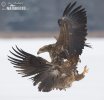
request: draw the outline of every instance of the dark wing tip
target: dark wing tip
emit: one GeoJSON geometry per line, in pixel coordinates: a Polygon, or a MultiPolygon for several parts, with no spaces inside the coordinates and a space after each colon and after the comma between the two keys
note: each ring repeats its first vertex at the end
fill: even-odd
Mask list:
{"type": "Polygon", "coordinates": [[[92,47],[89,43],[85,43],[85,46],[89,48],[93,48],[92,47]]]}
{"type": "Polygon", "coordinates": [[[67,16],[68,12],[72,10],[72,8],[76,5],[77,1],[75,1],[72,3],[70,2],[65,9],[63,13],[63,16],[67,16]]]}

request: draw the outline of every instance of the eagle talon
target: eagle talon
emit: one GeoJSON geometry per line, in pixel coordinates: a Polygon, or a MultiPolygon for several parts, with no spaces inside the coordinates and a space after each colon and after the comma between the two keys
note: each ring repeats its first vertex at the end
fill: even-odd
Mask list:
{"type": "Polygon", "coordinates": [[[84,68],[83,74],[86,75],[84,74],[88,73],[89,70],[86,65],[84,68]]]}

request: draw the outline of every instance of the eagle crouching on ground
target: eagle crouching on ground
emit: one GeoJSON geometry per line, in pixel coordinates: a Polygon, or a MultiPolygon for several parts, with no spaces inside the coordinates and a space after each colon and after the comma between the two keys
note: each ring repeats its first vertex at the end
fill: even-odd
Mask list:
{"type": "Polygon", "coordinates": [[[81,55],[82,51],[84,48],[84,46],[91,47],[85,43],[87,32],[87,25],[86,27],[87,21],[86,12],[84,8],[82,8],[82,6],[75,7],[76,3],[76,2],[73,3],[69,3],[69,4],[65,9],[62,18],[58,20],[58,22],[60,29],[60,34],[55,44],[51,44],[43,47],[39,49],[40,50],[36,53],[39,54],[45,52],[49,52],[49,54],[51,58],[51,62],[49,62],[41,57],[30,54],[21,49],[19,49],[16,45],[16,49],[14,48],[12,48],[14,52],[10,51],[16,58],[8,56],[8,60],[15,66],[13,67],[19,68],[18,72],[24,76],[22,77],[31,76],[32,76],[33,84],[36,85],[38,84],[39,86],[38,87],[39,91],[48,92],[54,89],[64,90],[69,87],[71,87],[71,86],[74,81],[78,81],[84,78],[85,75],[88,71],[87,67],[85,66],[83,71],[80,75],[78,72],[77,67],[76,67],[79,60],[79,55],[81,55]]]}

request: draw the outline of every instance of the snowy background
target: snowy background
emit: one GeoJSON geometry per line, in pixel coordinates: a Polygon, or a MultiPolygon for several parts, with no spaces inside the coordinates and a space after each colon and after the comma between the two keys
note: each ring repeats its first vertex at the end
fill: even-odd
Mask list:
{"type": "MultiPolygon", "coordinates": [[[[87,42],[91,44],[93,48],[92,49],[88,48],[85,48],[82,55],[81,56],[81,60],[82,62],[78,64],[78,68],[79,72],[82,72],[85,65],[87,65],[89,69],[89,72],[84,79],[78,82],[74,82],[71,88],[69,88],[65,91],[54,90],[48,93],[38,92],[37,85],[35,88],[32,84],[32,81],[27,78],[22,78],[21,75],[17,74],[16,70],[13,66],[8,60],[7,54],[8,55],[12,56],[11,55],[8,50],[12,50],[12,46],[15,47],[15,45],[32,54],[36,55],[39,48],[47,44],[50,44],[56,41],[52,38],[45,38],[47,37],[51,37],[56,36],[56,33],[59,33],[59,28],[57,22],[57,21],[62,15],[62,13],[68,3],[74,0],[18,0],[0,0],[0,100],[54,100],[58,100],[56,99],[65,100],[104,100],[104,71],[103,73],[104,67],[104,48],[102,44],[104,44],[104,15],[103,11],[104,7],[104,0],[75,0],[73,1],[78,1],[78,5],[82,5],[86,8],[88,20],[88,33],[89,33],[88,38],[87,42]],[[2,8],[2,4],[1,6],[2,1],[6,3],[5,7],[8,6],[8,3],[21,2],[23,2],[24,6],[25,6],[30,9],[26,11],[3,11],[2,8]],[[31,38],[33,39],[28,39],[31,38]]],[[[48,53],[44,53],[39,56],[46,58],[44,59],[50,60],[48,53]]]]}
{"type": "MultiPolygon", "coordinates": [[[[17,74],[16,70],[8,60],[7,55],[11,55],[8,51],[13,49],[11,47],[16,45],[26,51],[32,54],[35,54],[36,56],[36,53],[41,46],[51,43],[55,42],[55,39],[51,38],[38,38],[36,39],[0,39],[0,100],[49,100],[58,100],[56,99],[65,100],[104,100],[104,58],[104,48],[102,44],[104,44],[104,39],[90,38],[88,38],[87,42],[91,44],[93,48],[92,49],[88,48],[85,48],[82,55],[81,56],[81,60],[82,62],[78,64],[78,68],[79,72],[82,72],[84,66],[87,65],[89,69],[89,72],[84,79],[78,82],[74,82],[71,88],[69,88],[65,91],[54,90],[48,93],[38,92],[37,85],[35,88],[32,84],[32,81],[27,78],[22,78],[21,75],[17,74]]],[[[41,54],[40,56],[45,58],[48,60],[50,60],[48,53],[44,53],[46,54],[41,54]]]]}

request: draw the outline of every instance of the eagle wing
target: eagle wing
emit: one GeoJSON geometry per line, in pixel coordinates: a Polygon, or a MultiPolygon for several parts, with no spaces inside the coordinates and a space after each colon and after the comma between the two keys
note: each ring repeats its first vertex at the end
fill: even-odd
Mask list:
{"type": "Polygon", "coordinates": [[[85,43],[86,38],[85,38],[87,34],[87,18],[85,8],[84,8],[81,6],[75,7],[76,3],[76,2],[72,3],[69,3],[69,4],[65,9],[63,13],[63,15],[62,19],[59,19],[59,20],[60,34],[56,44],[61,45],[62,45],[64,50],[68,52],[66,53],[70,56],[69,57],[76,55],[79,55],[77,56],[81,55],[82,51],[83,48],[84,50],[84,46],[89,46],[86,44],[85,43]]]}
{"type": "Polygon", "coordinates": [[[50,63],[47,64],[48,61],[47,61],[44,59],[40,57],[37,57],[24,51],[21,49],[19,49],[16,45],[16,49],[12,48],[15,53],[14,53],[10,51],[12,55],[13,55],[17,58],[15,58],[8,56],[9,57],[8,59],[14,66],[15,67],[20,69],[16,71],[20,72],[18,73],[23,75],[23,77],[30,76],[34,76],[31,79],[33,80],[33,84],[36,85],[39,83],[39,88],[38,86],[39,91],[47,92],[53,89],[51,88],[54,88],[55,84],[56,84],[57,76],[51,73],[55,70],[53,69],[52,71],[52,65],[48,64],[50,63]]]}

